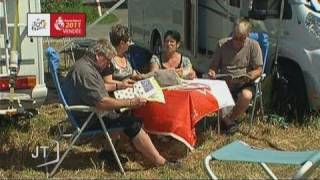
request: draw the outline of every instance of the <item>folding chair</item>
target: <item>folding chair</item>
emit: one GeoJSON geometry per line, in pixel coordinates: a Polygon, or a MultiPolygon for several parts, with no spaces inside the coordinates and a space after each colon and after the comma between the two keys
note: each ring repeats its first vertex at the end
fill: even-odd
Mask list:
{"type": "Polygon", "coordinates": [[[251,104],[252,106],[252,111],[250,117],[250,126],[251,128],[252,124],[256,109],[256,104],[259,99],[260,104],[261,118],[262,120],[264,116],[263,99],[262,86],[262,82],[266,76],[266,75],[264,72],[267,60],[269,47],[269,35],[263,32],[252,32],[249,34],[249,38],[256,40],[259,44],[262,51],[263,63],[263,72],[261,76],[254,81],[255,91],[253,95],[254,97],[251,104]]]}
{"type": "Polygon", "coordinates": [[[268,176],[273,179],[278,179],[271,170],[265,163],[278,164],[297,165],[301,165],[301,168],[294,174],[293,179],[305,179],[309,177],[317,167],[320,163],[320,151],[310,151],[296,152],[282,151],[263,149],[259,149],[252,147],[241,141],[235,141],[211,153],[204,159],[204,163],[205,169],[208,175],[212,179],[218,179],[211,169],[209,165],[211,160],[224,161],[231,161],[244,162],[259,163],[268,176]]]}
{"type": "Polygon", "coordinates": [[[75,129],[72,135],[71,139],[71,143],[68,148],[57,163],[51,172],[50,171],[49,177],[53,176],[58,168],[80,136],[91,136],[102,133],[104,134],[110,146],[114,156],[121,171],[125,176],[125,173],[113,144],[111,139],[109,135],[109,132],[117,131],[122,130],[121,128],[107,129],[102,119],[102,114],[95,107],[91,107],[83,105],[77,105],[69,106],[62,92],[58,76],[58,72],[60,57],[56,50],[50,47],[46,51],[46,53],[49,65],[50,72],[55,85],[56,89],[58,93],[59,99],[62,103],[65,111],[67,115],[67,118],[75,129]],[[90,112],[90,114],[81,127],[78,122],[75,118],[72,113],[73,111],[84,112],[90,112]],[[86,128],[89,123],[92,119],[92,118],[96,113],[102,128],[97,129],[93,130],[87,130],[86,128]]]}

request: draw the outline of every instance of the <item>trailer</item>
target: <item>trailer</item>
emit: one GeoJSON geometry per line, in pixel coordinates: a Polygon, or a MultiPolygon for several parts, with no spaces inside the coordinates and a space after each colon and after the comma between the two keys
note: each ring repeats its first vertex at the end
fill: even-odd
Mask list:
{"type": "Polygon", "coordinates": [[[43,54],[42,37],[27,37],[27,13],[40,13],[41,11],[40,0],[0,0],[0,115],[15,114],[29,109],[32,110],[42,105],[47,95],[47,90],[44,79],[44,67],[43,54]]]}
{"type": "Polygon", "coordinates": [[[134,42],[156,54],[161,51],[163,37],[165,32],[171,28],[180,32],[182,39],[183,53],[192,58],[195,69],[203,73],[207,71],[218,40],[224,37],[230,36],[234,21],[239,17],[251,17],[255,30],[269,33],[271,46],[269,52],[269,59],[265,69],[266,73],[272,72],[276,67],[277,75],[281,77],[274,84],[278,84],[277,91],[276,106],[279,106],[280,111],[292,111],[292,113],[298,113],[303,114],[311,109],[316,110],[320,110],[320,65],[320,9],[318,0],[160,0],[128,0],[128,24],[131,36],[134,42]],[[295,106],[298,112],[294,112],[295,106]]]}

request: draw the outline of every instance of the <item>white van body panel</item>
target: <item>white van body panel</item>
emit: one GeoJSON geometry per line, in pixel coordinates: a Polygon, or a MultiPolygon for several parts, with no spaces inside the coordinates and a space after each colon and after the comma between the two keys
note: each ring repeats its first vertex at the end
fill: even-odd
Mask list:
{"type": "MultiPolygon", "coordinates": [[[[129,29],[133,39],[137,44],[151,50],[152,31],[159,31],[162,39],[163,33],[170,29],[178,30],[181,34],[183,45],[183,53],[189,56],[198,70],[205,72],[209,69],[210,59],[219,39],[229,36],[232,31],[233,24],[231,16],[238,17],[247,15],[249,0],[239,0],[239,7],[230,4],[232,0],[132,0],[128,0],[128,7],[129,29]],[[186,47],[186,38],[188,30],[185,25],[187,13],[185,5],[189,1],[193,3],[198,3],[197,23],[193,24],[197,30],[197,35],[193,36],[197,52],[196,54],[191,53],[186,47]],[[178,24],[173,20],[182,19],[182,23],[178,24]]],[[[275,47],[278,34],[280,31],[279,48],[279,57],[289,59],[297,63],[300,67],[303,73],[309,100],[310,107],[316,110],[320,109],[320,34],[316,35],[310,31],[310,25],[308,28],[306,20],[311,15],[319,21],[314,26],[320,25],[320,13],[310,10],[310,3],[305,0],[288,0],[292,10],[292,18],[283,20],[281,24],[282,31],[279,30],[279,19],[275,18],[268,18],[264,20],[254,20],[253,23],[256,30],[262,30],[268,32],[270,39],[270,44],[269,57],[275,57],[275,47]]],[[[266,65],[271,67],[272,63],[266,65]]]]}
{"type": "Polygon", "coordinates": [[[175,29],[182,33],[184,32],[183,25],[184,18],[183,14],[184,10],[184,1],[180,1],[162,0],[161,3],[157,0],[130,0],[128,2],[129,6],[134,7],[128,9],[128,17],[130,32],[132,37],[134,37],[135,43],[143,46],[149,48],[151,34],[153,30],[158,30],[162,38],[167,29],[175,29]],[[171,8],[167,8],[169,3],[171,8]]]}
{"type": "MultiPolygon", "coordinates": [[[[302,71],[306,85],[306,88],[309,100],[310,106],[313,109],[320,109],[320,70],[319,72],[320,64],[320,35],[316,36],[310,32],[308,27],[306,24],[307,16],[313,15],[315,17],[319,18],[319,24],[320,22],[320,14],[310,10],[309,8],[305,6],[306,2],[302,0],[298,1],[291,1],[292,13],[292,19],[283,19],[282,24],[282,33],[280,33],[279,46],[279,56],[284,58],[289,59],[297,63],[300,67],[302,71]]],[[[277,36],[277,32],[279,20],[275,19],[267,19],[263,21],[253,21],[254,26],[258,30],[262,30],[268,32],[271,40],[271,48],[269,52],[269,57],[274,56],[275,52],[275,47],[277,36]]]]}
{"type": "MultiPolygon", "coordinates": [[[[47,95],[47,90],[44,79],[43,49],[42,38],[40,37],[27,37],[27,13],[41,13],[40,4],[40,0],[34,0],[24,1],[20,0],[18,10],[19,8],[19,25],[18,23],[19,31],[19,41],[17,44],[17,48],[19,56],[18,58],[20,62],[19,70],[17,76],[30,76],[34,75],[36,78],[36,86],[32,89],[16,89],[15,92],[14,99],[19,99],[21,104],[23,108],[28,109],[34,109],[40,106],[44,101],[47,95]]],[[[1,14],[7,15],[8,23],[7,25],[9,34],[9,39],[12,45],[13,34],[15,23],[14,19],[16,14],[16,1],[7,0],[3,2],[0,7],[1,14]],[[3,14],[5,13],[3,8],[6,4],[7,14],[3,14]]],[[[8,77],[10,73],[9,68],[9,63],[8,59],[11,57],[6,57],[6,51],[5,46],[0,46],[0,77],[8,77]]],[[[9,91],[0,91],[1,102],[0,109],[0,114],[4,114],[9,107],[9,96],[8,98],[9,91]]],[[[3,15],[0,19],[0,40],[4,41],[6,37],[5,28],[5,18],[3,15]]]]}

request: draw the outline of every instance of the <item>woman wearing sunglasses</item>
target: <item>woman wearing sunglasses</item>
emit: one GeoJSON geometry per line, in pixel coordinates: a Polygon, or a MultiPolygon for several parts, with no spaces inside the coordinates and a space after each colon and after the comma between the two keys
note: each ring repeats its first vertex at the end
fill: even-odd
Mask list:
{"type": "Polygon", "coordinates": [[[111,32],[109,33],[110,39],[111,42],[115,49],[116,53],[116,55],[112,58],[111,62],[111,66],[105,70],[104,75],[104,80],[106,84],[115,84],[115,89],[124,89],[128,87],[132,87],[132,85],[135,81],[136,80],[140,80],[141,78],[131,65],[126,55],[126,53],[129,47],[131,41],[129,36],[128,29],[127,27],[120,24],[116,24],[118,25],[113,26],[111,32]]]}

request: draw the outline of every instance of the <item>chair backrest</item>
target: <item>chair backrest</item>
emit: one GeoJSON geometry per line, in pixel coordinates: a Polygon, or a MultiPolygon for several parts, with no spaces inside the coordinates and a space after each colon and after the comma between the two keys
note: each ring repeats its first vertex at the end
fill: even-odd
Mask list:
{"type": "MultiPolygon", "coordinates": [[[[55,86],[57,91],[60,102],[63,104],[65,111],[68,106],[66,99],[63,94],[58,76],[58,70],[60,63],[60,58],[59,54],[54,48],[50,47],[46,49],[46,54],[49,66],[50,73],[55,86]]],[[[80,127],[70,111],[66,111],[68,118],[73,126],[77,128],[79,128],[80,127]]]]}
{"type": "Polygon", "coordinates": [[[259,44],[262,51],[263,63],[263,72],[264,72],[267,61],[268,54],[269,48],[269,35],[267,33],[263,32],[252,32],[249,34],[249,38],[256,40],[259,44]]]}

